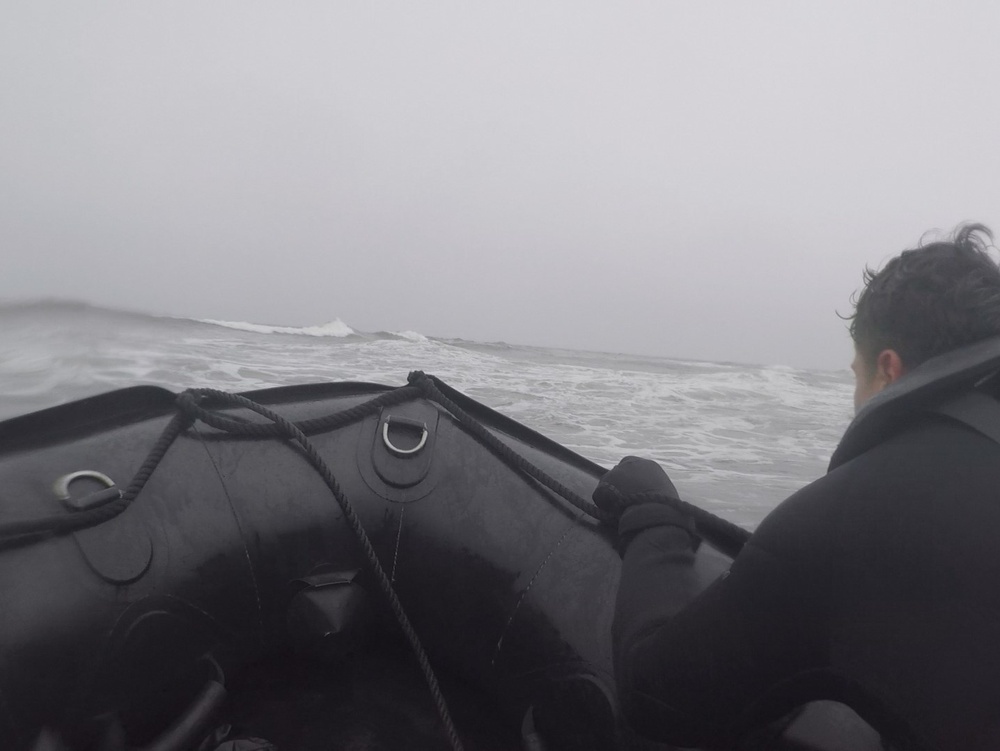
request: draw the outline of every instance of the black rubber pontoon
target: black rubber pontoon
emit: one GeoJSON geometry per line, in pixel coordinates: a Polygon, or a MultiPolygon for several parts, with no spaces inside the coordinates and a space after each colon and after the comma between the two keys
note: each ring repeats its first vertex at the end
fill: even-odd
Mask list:
{"type": "MultiPolygon", "coordinates": [[[[301,446],[263,427],[258,435],[232,435],[196,421],[183,426],[129,506],[104,522],[62,534],[32,531],[30,520],[99,513],[118,501],[108,484],[128,485],[177,411],[177,395],[155,387],[134,387],[0,422],[0,601],[0,734],[12,749],[184,749],[214,739],[261,737],[289,751],[337,748],[449,748],[449,740],[424,679],[347,516],[301,446]]],[[[467,749],[602,749],[629,744],[615,716],[610,630],[620,564],[612,536],[598,521],[484,445],[496,440],[572,492],[587,500],[604,468],[436,382],[454,406],[452,411],[416,392],[357,382],[264,389],[248,396],[300,425],[339,483],[428,656],[467,749]],[[490,435],[475,438],[454,412],[466,411],[490,435]],[[317,417],[346,413],[352,418],[335,428],[317,417]]],[[[724,529],[705,528],[696,566],[706,585],[727,567],[739,543],[724,529]]],[[[259,416],[208,398],[199,407],[246,424],[261,424],[259,416]]]]}

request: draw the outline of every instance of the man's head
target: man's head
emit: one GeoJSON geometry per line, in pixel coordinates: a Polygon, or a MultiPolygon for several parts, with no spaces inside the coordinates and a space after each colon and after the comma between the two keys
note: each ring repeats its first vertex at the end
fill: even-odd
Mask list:
{"type": "Polygon", "coordinates": [[[856,378],[855,405],[858,409],[865,401],[904,373],[930,358],[967,344],[1000,334],[1000,268],[987,252],[994,235],[983,225],[973,224],[960,227],[950,239],[919,246],[894,257],[878,273],[866,267],[864,274],[865,285],[856,300],[854,313],[850,318],[850,331],[857,354],[852,367],[856,378]]]}

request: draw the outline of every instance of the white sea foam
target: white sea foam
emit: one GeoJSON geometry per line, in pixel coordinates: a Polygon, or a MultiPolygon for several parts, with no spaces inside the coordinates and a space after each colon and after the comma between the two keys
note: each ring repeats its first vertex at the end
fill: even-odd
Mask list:
{"type": "Polygon", "coordinates": [[[406,330],[407,331],[389,332],[394,336],[416,342],[424,342],[429,341],[427,337],[417,332],[406,330]]]}
{"type": "Polygon", "coordinates": [[[235,322],[207,319],[196,319],[200,322],[227,328],[263,334],[288,334],[318,337],[336,337],[340,338],[352,335],[355,331],[338,318],[330,322],[318,326],[294,327],[267,325],[244,322],[235,322]]]}

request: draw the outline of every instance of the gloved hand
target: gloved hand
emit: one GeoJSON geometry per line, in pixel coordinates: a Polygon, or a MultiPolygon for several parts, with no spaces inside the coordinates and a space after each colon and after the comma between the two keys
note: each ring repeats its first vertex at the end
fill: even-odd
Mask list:
{"type": "Polygon", "coordinates": [[[611,470],[602,477],[592,496],[595,503],[617,522],[619,535],[626,543],[641,530],[655,526],[675,526],[686,530],[696,544],[701,540],[696,531],[693,517],[682,507],[676,488],[664,470],[654,461],[633,456],[626,456],[611,470]]]}

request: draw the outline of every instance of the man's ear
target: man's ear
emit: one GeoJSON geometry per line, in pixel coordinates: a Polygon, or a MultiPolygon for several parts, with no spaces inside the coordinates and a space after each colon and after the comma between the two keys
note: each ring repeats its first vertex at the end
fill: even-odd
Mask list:
{"type": "Polygon", "coordinates": [[[882,383],[883,387],[893,383],[906,373],[906,369],[899,355],[895,350],[889,349],[885,349],[880,352],[876,358],[875,377],[882,383]]]}

